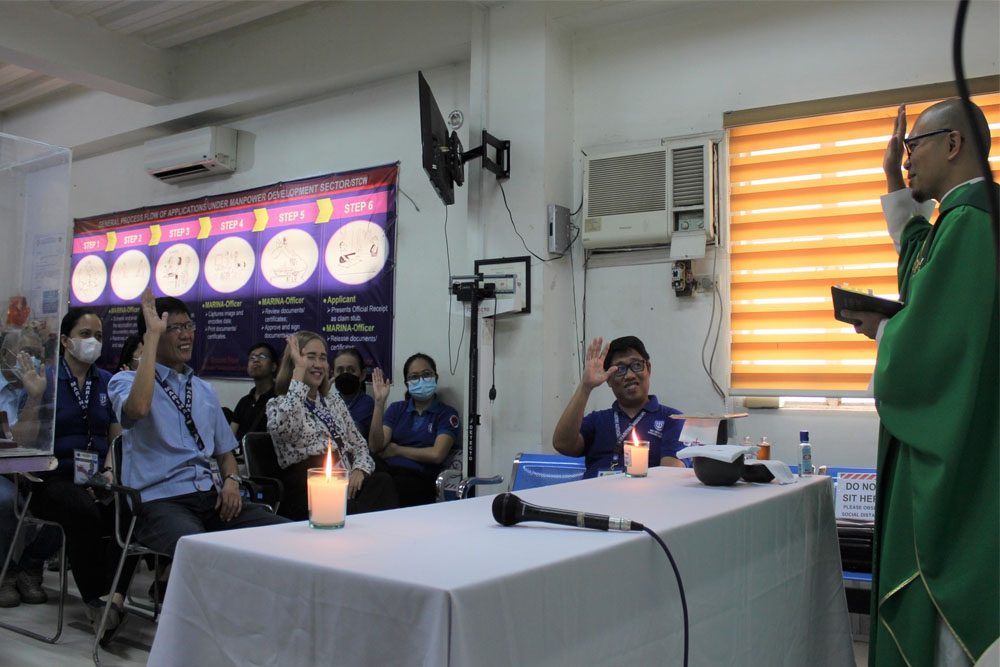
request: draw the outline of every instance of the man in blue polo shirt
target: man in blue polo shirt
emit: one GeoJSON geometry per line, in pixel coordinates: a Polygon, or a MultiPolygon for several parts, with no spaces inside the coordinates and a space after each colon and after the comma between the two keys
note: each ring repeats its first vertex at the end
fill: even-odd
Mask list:
{"type": "Polygon", "coordinates": [[[669,418],[680,411],[659,403],[655,395],[649,395],[651,368],[648,354],[641,340],[633,336],[624,336],[604,345],[602,337],[595,339],[588,348],[586,362],[581,382],[559,420],[553,434],[553,445],[558,452],[568,456],[586,456],[585,479],[624,471],[624,442],[635,428],[638,439],[649,442],[649,466],[686,467],[675,455],[683,447],[678,440],[684,421],[669,418]],[[617,399],[609,409],[592,412],[584,417],[587,402],[592,391],[606,381],[617,399]]]}
{"type": "Polygon", "coordinates": [[[272,514],[259,504],[243,503],[239,488],[241,481],[233,452],[238,444],[222,412],[215,390],[206,382],[195,376],[190,362],[195,336],[195,325],[185,304],[172,296],[155,299],[148,287],[143,293],[138,325],[145,351],[136,370],[118,372],[107,387],[123,430],[122,482],[141,491],[142,504],[136,526],[136,537],[146,546],[172,555],[178,541],[183,535],[286,522],[284,518],[272,514]],[[211,458],[217,460],[222,488],[217,488],[211,471],[211,458]]]}

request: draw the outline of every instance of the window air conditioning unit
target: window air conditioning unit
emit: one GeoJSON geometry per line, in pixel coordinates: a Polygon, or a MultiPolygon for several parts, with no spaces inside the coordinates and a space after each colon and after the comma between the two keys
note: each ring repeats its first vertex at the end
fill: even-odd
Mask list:
{"type": "Polygon", "coordinates": [[[144,165],[148,173],[155,178],[170,183],[175,183],[222,174],[233,173],[236,168],[237,140],[237,130],[227,127],[211,126],[144,142],[144,165]]]}
{"type": "Polygon", "coordinates": [[[714,146],[710,139],[694,138],[689,140],[664,141],[662,147],[588,156],[584,162],[584,214],[582,244],[588,249],[629,248],[669,244],[675,232],[687,233],[702,230],[708,239],[714,236],[714,146]]]}

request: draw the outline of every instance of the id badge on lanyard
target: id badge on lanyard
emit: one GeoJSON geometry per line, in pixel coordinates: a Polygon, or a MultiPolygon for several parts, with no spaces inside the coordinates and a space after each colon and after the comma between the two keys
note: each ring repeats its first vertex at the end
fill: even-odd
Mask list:
{"type": "Polygon", "coordinates": [[[88,450],[74,449],[74,469],[73,478],[75,484],[83,484],[99,470],[99,457],[97,452],[88,450]]]}
{"type": "Polygon", "coordinates": [[[620,474],[624,473],[624,469],[619,466],[624,448],[622,443],[629,433],[641,420],[644,412],[640,411],[639,413],[624,431],[622,431],[617,412],[614,413],[614,418],[616,437],[615,445],[613,449],[612,462],[611,467],[606,470],[602,470],[598,472],[598,477],[620,474]]]}

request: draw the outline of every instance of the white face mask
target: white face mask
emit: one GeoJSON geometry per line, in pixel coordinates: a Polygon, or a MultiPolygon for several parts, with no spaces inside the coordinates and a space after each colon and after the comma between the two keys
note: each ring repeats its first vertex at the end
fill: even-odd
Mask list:
{"type": "Polygon", "coordinates": [[[95,338],[91,337],[86,339],[74,338],[70,338],[71,345],[66,348],[72,356],[81,362],[89,365],[94,363],[101,355],[103,344],[95,338]]]}

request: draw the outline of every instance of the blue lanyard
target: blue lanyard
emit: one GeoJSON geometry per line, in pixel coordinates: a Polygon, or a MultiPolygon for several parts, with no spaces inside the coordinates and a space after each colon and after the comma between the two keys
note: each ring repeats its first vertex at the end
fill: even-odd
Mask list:
{"type": "Polygon", "coordinates": [[[305,404],[312,414],[319,418],[326,428],[333,442],[336,446],[341,460],[347,465],[343,443],[339,435],[335,423],[323,397],[319,396],[320,407],[317,407],[315,402],[308,398],[305,399],[305,404]]]}
{"type": "Polygon", "coordinates": [[[616,438],[616,449],[622,445],[623,441],[642,419],[644,415],[644,411],[640,409],[640,412],[623,432],[620,427],[619,418],[617,411],[614,414],[616,438]]]}
{"type": "Polygon", "coordinates": [[[616,437],[616,441],[614,449],[612,469],[616,465],[620,457],[624,452],[624,448],[623,441],[642,419],[645,411],[641,408],[638,414],[624,431],[621,430],[618,412],[614,410],[614,418],[616,437]]]}
{"type": "Polygon", "coordinates": [[[184,418],[185,424],[200,450],[204,450],[205,446],[194,421],[191,408],[193,402],[192,393],[192,379],[188,377],[185,389],[185,402],[182,404],[178,396],[168,384],[161,378],[157,371],[156,379],[180,412],[184,418]]]}
{"type": "Polygon", "coordinates": [[[64,357],[60,360],[68,377],[68,381],[81,410],[84,429],[87,435],[88,440],[87,449],[90,450],[93,443],[93,438],[90,430],[89,419],[89,405],[92,381],[91,369],[88,369],[87,376],[85,383],[84,393],[81,395],[76,379],[64,357]]]}

